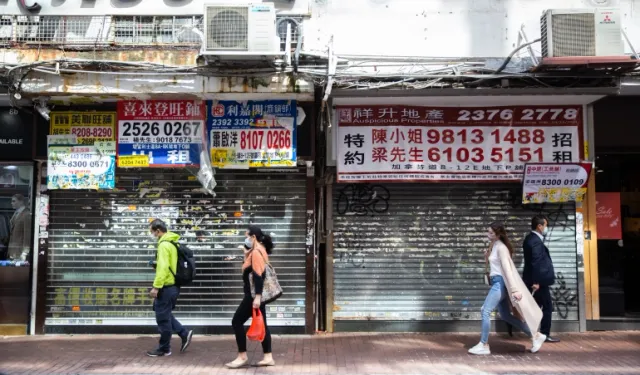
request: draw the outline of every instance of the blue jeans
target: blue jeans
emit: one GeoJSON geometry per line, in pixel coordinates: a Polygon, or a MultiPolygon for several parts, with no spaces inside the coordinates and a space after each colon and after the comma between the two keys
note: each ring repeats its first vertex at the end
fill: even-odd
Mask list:
{"type": "Polygon", "coordinates": [[[159,350],[165,352],[170,352],[170,344],[172,333],[174,332],[178,333],[181,337],[185,337],[187,334],[187,330],[182,326],[180,322],[176,320],[172,313],[172,311],[175,307],[180,291],[178,287],[174,286],[165,287],[160,290],[157,297],[154,301],[153,305],[153,309],[155,313],[157,325],[160,333],[159,350]]]}
{"type": "Polygon", "coordinates": [[[527,335],[531,337],[531,332],[526,324],[513,316],[510,309],[510,295],[507,290],[504,280],[501,276],[492,276],[491,279],[492,285],[483,305],[481,310],[482,320],[482,329],[481,342],[485,344],[488,343],[489,335],[491,327],[491,314],[497,307],[501,318],[501,319],[509,324],[518,328],[527,335]]]}

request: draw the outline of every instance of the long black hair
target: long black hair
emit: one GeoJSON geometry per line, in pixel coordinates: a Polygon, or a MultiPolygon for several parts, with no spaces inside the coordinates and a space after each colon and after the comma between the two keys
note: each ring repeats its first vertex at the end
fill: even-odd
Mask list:
{"type": "Polygon", "coordinates": [[[267,254],[271,255],[274,247],[275,246],[272,239],[268,234],[264,234],[262,230],[257,226],[252,225],[247,228],[250,236],[255,236],[258,241],[265,247],[267,254]]]}

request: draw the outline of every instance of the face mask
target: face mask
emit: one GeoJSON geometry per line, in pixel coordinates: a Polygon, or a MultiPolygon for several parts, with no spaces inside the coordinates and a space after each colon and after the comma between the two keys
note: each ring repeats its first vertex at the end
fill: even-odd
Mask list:
{"type": "Polygon", "coordinates": [[[157,237],[156,237],[154,232],[150,232],[149,235],[152,240],[157,240],[157,237]]]}
{"type": "Polygon", "coordinates": [[[246,238],[244,242],[245,248],[250,249],[253,247],[253,240],[250,238],[246,238]]]}
{"type": "Polygon", "coordinates": [[[543,236],[546,236],[548,233],[548,227],[544,227],[543,232],[542,231],[543,236]]]}
{"type": "Polygon", "coordinates": [[[489,234],[487,236],[490,241],[494,241],[496,238],[495,234],[491,233],[487,233],[489,234]]]}

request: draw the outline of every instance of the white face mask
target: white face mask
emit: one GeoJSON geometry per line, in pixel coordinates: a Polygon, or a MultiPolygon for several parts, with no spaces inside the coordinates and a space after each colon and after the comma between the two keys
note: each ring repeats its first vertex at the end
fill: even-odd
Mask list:
{"type": "Polygon", "coordinates": [[[496,235],[494,233],[489,232],[487,235],[488,239],[491,241],[497,240],[495,239],[497,238],[496,235]]]}
{"type": "Polygon", "coordinates": [[[548,227],[544,227],[543,231],[542,232],[543,236],[546,236],[548,233],[548,227]]]}
{"type": "Polygon", "coordinates": [[[249,249],[253,248],[253,240],[250,238],[246,238],[244,242],[245,248],[249,249]]]}

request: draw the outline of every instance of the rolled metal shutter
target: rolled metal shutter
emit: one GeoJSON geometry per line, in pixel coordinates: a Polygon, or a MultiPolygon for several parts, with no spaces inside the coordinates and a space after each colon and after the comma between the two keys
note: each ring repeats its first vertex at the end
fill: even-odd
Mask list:
{"type": "MultiPolygon", "coordinates": [[[[200,184],[188,170],[146,170],[118,170],[117,190],[96,192],[78,191],[53,191],[51,195],[48,264],[47,315],[46,326],[120,325],[156,325],[148,292],[155,273],[147,263],[155,258],[155,242],[149,235],[148,224],[150,219],[159,217],[170,221],[170,230],[179,234],[196,255],[197,276],[193,286],[183,287],[175,315],[184,323],[194,326],[228,326],[243,295],[241,278],[242,250],[245,230],[251,222],[272,235],[276,246],[271,261],[278,273],[279,280],[285,292],[284,296],[266,308],[271,326],[305,326],[305,241],[306,237],[305,174],[299,173],[218,172],[215,198],[202,193],[200,184]],[[206,243],[196,243],[196,230],[205,231],[206,243]],[[236,256],[236,260],[224,260],[236,256]]],[[[54,327],[53,331],[64,332],[64,327],[54,327]]]]}
{"type": "Polygon", "coordinates": [[[484,262],[483,251],[488,247],[487,226],[494,221],[504,221],[516,252],[515,262],[521,269],[523,265],[522,240],[530,231],[530,220],[533,215],[541,213],[550,218],[548,243],[558,280],[551,290],[556,302],[554,319],[578,321],[575,204],[545,206],[543,210],[535,212],[521,206],[521,189],[516,185],[487,185],[403,184],[369,185],[360,184],[344,185],[337,184],[334,189],[333,229],[334,233],[334,321],[353,321],[480,320],[480,310],[488,289],[483,284],[484,262]]]}

